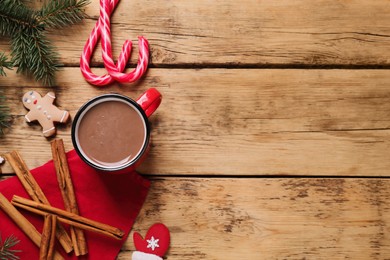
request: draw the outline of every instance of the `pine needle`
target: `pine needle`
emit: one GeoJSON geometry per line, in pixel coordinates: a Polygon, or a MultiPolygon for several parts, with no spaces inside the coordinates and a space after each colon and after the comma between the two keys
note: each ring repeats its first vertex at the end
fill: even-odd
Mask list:
{"type": "Polygon", "coordinates": [[[18,239],[13,235],[7,237],[3,243],[2,239],[0,234],[0,259],[3,260],[17,260],[21,258],[14,254],[22,251],[20,250],[18,250],[10,249],[21,241],[18,239]]]}
{"type": "Polygon", "coordinates": [[[3,53],[0,53],[0,76],[6,76],[6,74],[4,70],[4,68],[6,68],[10,70],[12,70],[13,64],[11,61],[8,61],[8,57],[3,53]]]}
{"type": "Polygon", "coordinates": [[[45,31],[34,28],[27,28],[22,30],[12,38],[12,50],[13,62],[15,66],[18,66],[17,72],[21,72],[27,74],[32,74],[36,80],[41,82],[46,85],[54,85],[55,73],[58,69],[59,60],[57,52],[53,48],[50,42],[46,38],[45,31]]]}
{"type": "Polygon", "coordinates": [[[90,3],[88,0],[82,0],[78,1],[74,0],[53,0],[49,1],[46,1],[45,5],[41,8],[39,20],[41,24],[45,24],[45,26],[52,28],[58,28],[63,27],[74,24],[80,21],[87,16],[85,15],[83,8],[90,3]]]}
{"type": "MultiPolygon", "coordinates": [[[[10,123],[10,119],[9,108],[6,104],[5,106],[5,97],[2,90],[0,90],[0,136],[3,135],[3,129],[9,127],[10,123]]],[[[1,243],[1,235],[0,237],[0,245],[1,243]]]]}
{"type": "Polygon", "coordinates": [[[18,1],[12,0],[2,0],[0,6],[0,35],[5,36],[12,37],[16,33],[22,29],[28,27],[35,27],[40,26],[36,19],[38,13],[28,8],[23,4],[18,1]]]}
{"type": "MultiPolygon", "coordinates": [[[[3,135],[3,128],[9,127],[10,118],[8,105],[7,107],[5,104],[5,97],[3,94],[3,90],[0,90],[0,136],[3,135]]],[[[3,68],[12,69],[12,62],[8,61],[8,59],[5,55],[4,53],[0,53],[0,74],[1,76],[5,76],[6,74],[3,68]]],[[[1,244],[1,235],[0,237],[0,246],[1,244]]]]}
{"type": "MultiPolygon", "coordinates": [[[[33,10],[24,5],[22,1],[18,0],[0,0],[0,36],[7,36],[11,38],[11,47],[12,65],[18,67],[17,73],[32,74],[36,81],[40,81],[46,85],[53,85],[55,82],[55,73],[61,65],[59,62],[59,55],[46,36],[47,31],[44,29],[59,28],[77,23],[86,17],[84,7],[89,4],[89,0],[47,0],[39,11],[33,10]]],[[[4,71],[0,71],[0,75],[3,75],[4,71]]]]}

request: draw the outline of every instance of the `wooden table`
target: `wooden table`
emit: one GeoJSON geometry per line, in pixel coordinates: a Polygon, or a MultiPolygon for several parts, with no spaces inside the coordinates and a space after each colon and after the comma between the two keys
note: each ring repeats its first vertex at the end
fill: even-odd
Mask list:
{"type": "MultiPolygon", "coordinates": [[[[125,38],[136,41],[138,35],[143,35],[149,40],[151,48],[151,65],[145,77],[139,83],[99,88],[87,84],[79,71],[79,59],[84,44],[98,17],[98,1],[94,0],[86,9],[91,18],[68,29],[50,33],[50,37],[58,48],[64,68],[57,75],[56,93],[58,106],[68,109],[73,117],[79,107],[90,98],[103,93],[118,92],[135,98],[149,87],[156,87],[163,95],[163,103],[151,119],[153,144],[150,156],[138,171],[152,181],[150,192],[133,230],[144,232],[151,224],[160,221],[169,226],[173,238],[167,259],[390,259],[390,5],[388,0],[334,1],[266,1],[254,0],[200,1],[163,0],[155,1],[123,0],[115,11],[112,28],[115,58],[125,38]]],[[[26,112],[21,102],[22,94],[31,88],[45,94],[52,89],[9,71],[7,78],[1,78],[0,85],[5,91],[12,114],[12,125],[0,142],[0,153],[18,149],[31,169],[51,159],[49,143],[42,135],[39,124],[28,125],[22,117],[26,112]]],[[[63,138],[67,150],[72,149],[69,124],[58,127],[57,138],[63,138]]],[[[130,259],[134,244],[128,239],[117,259],[130,259]]],[[[99,48],[93,59],[94,72],[105,74],[99,48]]],[[[12,174],[10,166],[6,164],[1,167],[4,176],[12,174]]],[[[138,57],[136,47],[129,67],[133,67],[138,57]]],[[[3,42],[2,49],[9,46],[3,42]]]]}

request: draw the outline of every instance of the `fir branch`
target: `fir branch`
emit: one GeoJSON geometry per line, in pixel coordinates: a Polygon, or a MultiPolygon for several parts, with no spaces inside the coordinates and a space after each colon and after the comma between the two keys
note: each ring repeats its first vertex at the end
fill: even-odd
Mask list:
{"type": "Polygon", "coordinates": [[[6,68],[10,70],[12,70],[13,64],[10,60],[9,62],[8,59],[6,55],[4,53],[0,53],[0,76],[6,76],[6,74],[4,70],[4,68],[6,68]]]}
{"type": "Polygon", "coordinates": [[[86,15],[83,8],[89,4],[89,0],[52,0],[50,1],[46,1],[45,5],[42,8],[40,12],[39,22],[51,28],[57,28],[66,26],[74,24],[81,21],[86,15]]]}
{"type": "Polygon", "coordinates": [[[24,5],[23,0],[0,0],[0,36],[7,36],[11,38],[11,53],[12,59],[11,61],[14,66],[18,66],[17,72],[20,72],[33,75],[36,81],[41,81],[47,85],[54,85],[55,73],[60,65],[58,55],[51,43],[47,40],[45,28],[58,28],[64,26],[73,24],[82,20],[86,15],[83,9],[89,2],[89,0],[46,0],[41,10],[37,11],[31,9],[24,5]]]}
{"type": "Polygon", "coordinates": [[[0,259],[3,260],[15,260],[20,259],[19,257],[14,254],[22,251],[20,250],[10,249],[21,241],[18,239],[13,235],[7,237],[3,243],[2,239],[0,234],[0,259]]]}
{"type": "Polygon", "coordinates": [[[21,72],[27,74],[32,74],[36,81],[40,81],[46,85],[54,85],[55,73],[58,69],[59,63],[58,53],[55,51],[50,43],[46,38],[45,32],[36,28],[26,28],[15,35],[12,40],[12,50],[13,62],[15,66],[18,66],[17,72],[21,72]]]}
{"type": "Polygon", "coordinates": [[[18,1],[12,0],[2,0],[0,6],[0,35],[12,37],[16,33],[22,29],[28,27],[35,27],[40,26],[36,18],[37,16],[37,12],[30,9],[18,1]]]}
{"type": "MultiPolygon", "coordinates": [[[[10,123],[9,107],[6,105],[5,104],[5,97],[2,90],[0,90],[0,136],[3,135],[3,129],[9,127],[10,123]]],[[[1,235],[0,237],[0,247],[1,245],[1,235]]]]}

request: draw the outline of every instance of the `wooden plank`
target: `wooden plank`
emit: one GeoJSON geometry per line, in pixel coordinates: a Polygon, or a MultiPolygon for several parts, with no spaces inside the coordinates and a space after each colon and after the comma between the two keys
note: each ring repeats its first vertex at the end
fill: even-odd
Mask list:
{"type": "MultiPolygon", "coordinates": [[[[146,78],[136,85],[105,88],[94,88],[85,83],[77,68],[65,68],[60,74],[58,85],[56,89],[58,106],[68,109],[73,117],[80,106],[93,96],[114,91],[135,98],[148,87],[157,87],[163,94],[163,104],[151,118],[153,146],[149,158],[140,170],[144,174],[255,175],[337,175],[360,176],[389,176],[390,122],[390,74],[385,70],[246,70],[210,69],[206,70],[150,69],[146,78]]],[[[15,149],[19,150],[30,167],[37,167],[51,158],[49,142],[41,136],[40,125],[29,126],[22,117],[26,112],[20,101],[23,93],[33,88],[44,94],[51,89],[39,87],[37,83],[25,80],[10,74],[1,81],[0,86],[5,90],[14,120],[12,126],[0,141],[0,154],[15,149]]],[[[66,150],[72,149],[69,124],[59,127],[58,136],[64,139],[66,150]]],[[[6,165],[1,168],[5,174],[12,170],[6,165]]]]}
{"type": "Polygon", "coordinates": [[[326,259],[386,259],[390,257],[389,223],[390,209],[387,204],[390,197],[390,179],[328,178],[174,178],[154,177],[147,199],[120,254],[117,259],[129,259],[135,248],[132,239],[132,233],[136,231],[144,235],[151,224],[161,222],[169,227],[171,234],[171,247],[167,255],[169,259],[218,259],[222,256],[226,259],[262,259],[289,258],[298,259],[305,258],[326,259]]]}
{"type": "MultiPolygon", "coordinates": [[[[388,204],[390,197],[390,179],[304,179],[271,179],[177,178],[153,178],[148,197],[132,230],[145,234],[149,226],[156,222],[162,222],[169,227],[171,234],[171,247],[167,255],[168,259],[334,259],[390,259],[390,208],[388,204]]],[[[129,259],[134,247],[131,233],[118,259],[129,259]]]]}
{"type": "MultiPolygon", "coordinates": [[[[127,39],[134,40],[136,46],[138,35],[143,35],[149,39],[151,47],[151,62],[156,66],[172,65],[201,66],[253,66],[306,65],[373,65],[388,66],[390,62],[390,6],[388,0],[336,1],[287,0],[277,1],[245,0],[241,1],[213,1],[203,0],[195,1],[136,0],[132,1],[121,1],[112,18],[114,54],[116,58],[123,43],[127,39]]],[[[60,52],[62,62],[66,65],[77,66],[84,45],[99,15],[99,1],[92,1],[86,11],[91,18],[81,24],[61,30],[50,31],[49,35],[60,52]]],[[[0,50],[10,50],[6,39],[0,43],[0,50]]],[[[94,64],[102,64],[100,52],[94,59],[94,64]]],[[[132,64],[136,63],[138,55],[136,49],[133,55],[132,64]]]]}

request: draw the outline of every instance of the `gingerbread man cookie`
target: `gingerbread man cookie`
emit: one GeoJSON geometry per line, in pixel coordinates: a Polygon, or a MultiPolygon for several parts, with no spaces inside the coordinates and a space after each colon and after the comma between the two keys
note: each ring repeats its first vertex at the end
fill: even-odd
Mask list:
{"type": "Polygon", "coordinates": [[[41,95],[35,91],[29,91],[23,95],[23,104],[29,111],[25,116],[27,122],[31,122],[37,120],[43,129],[43,134],[46,138],[56,133],[54,122],[58,122],[63,123],[67,121],[69,117],[69,112],[67,111],[58,109],[53,103],[56,95],[52,92],[47,93],[43,98],[41,95]]]}

